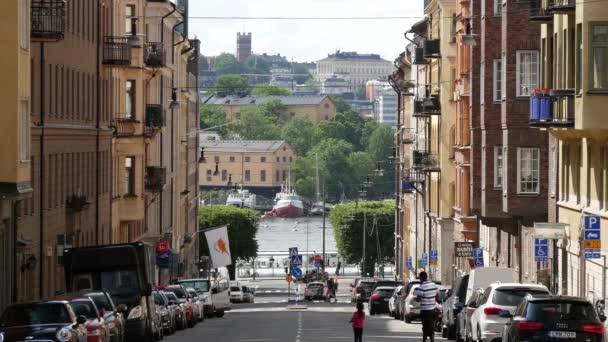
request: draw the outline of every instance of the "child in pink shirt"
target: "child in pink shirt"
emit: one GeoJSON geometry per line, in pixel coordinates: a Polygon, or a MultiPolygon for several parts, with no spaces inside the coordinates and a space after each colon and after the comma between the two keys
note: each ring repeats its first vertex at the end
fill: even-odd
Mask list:
{"type": "Polygon", "coordinates": [[[362,334],[364,326],[365,315],[363,303],[357,303],[357,311],[353,312],[350,322],[352,323],[354,335],[354,342],[362,342],[362,334]]]}

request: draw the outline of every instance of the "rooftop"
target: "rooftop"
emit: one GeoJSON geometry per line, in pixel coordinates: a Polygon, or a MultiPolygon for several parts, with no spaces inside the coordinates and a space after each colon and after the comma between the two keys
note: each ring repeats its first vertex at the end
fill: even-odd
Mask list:
{"type": "Polygon", "coordinates": [[[291,96],[246,96],[242,97],[236,96],[224,96],[215,95],[203,100],[204,104],[236,106],[245,105],[255,105],[260,104],[271,98],[277,98],[285,105],[318,105],[329,96],[301,96],[297,95],[291,96]]]}
{"type": "Polygon", "coordinates": [[[200,146],[205,149],[205,152],[210,153],[217,152],[240,153],[271,153],[277,151],[282,146],[287,143],[283,140],[204,140],[200,142],[200,146]]]}
{"type": "Polygon", "coordinates": [[[384,61],[379,54],[360,54],[356,52],[343,52],[338,50],[333,54],[328,54],[328,58],[322,59],[322,61],[331,60],[365,60],[384,61]]]}

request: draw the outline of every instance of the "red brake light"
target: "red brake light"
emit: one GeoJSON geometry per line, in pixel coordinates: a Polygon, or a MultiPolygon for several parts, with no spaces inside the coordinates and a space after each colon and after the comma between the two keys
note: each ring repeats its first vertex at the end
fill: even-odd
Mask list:
{"type": "Polygon", "coordinates": [[[501,309],[499,308],[491,307],[487,307],[485,308],[484,309],[484,314],[487,315],[499,315],[501,311],[501,309]]]}
{"type": "Polygon", "coordinates": [[[360,292],[362,289],[362,287],[358,286],[354,289],[358,292],[360,292]]]}
{"type": "Polygon", "coordinates": [[[581,330],[584,332],[598,334],[603,334],[604,332],[604,330],[603,325],[599,324],[584,324],[581,326],[581,330]]]}
{"type": "Polygon", "coordinates": [[[542,330],[544,326],[542,323],[534,322],[527,322],[523,321],[525,322],[520,322],[517,327],[519,331],[535,331],[542,330]]]}
{"type": "Polygon", "coordinates": [[[375,294],[371,296],[371,300],[376,301],[381,300],[381,296],[379,294],[375,294]]]}

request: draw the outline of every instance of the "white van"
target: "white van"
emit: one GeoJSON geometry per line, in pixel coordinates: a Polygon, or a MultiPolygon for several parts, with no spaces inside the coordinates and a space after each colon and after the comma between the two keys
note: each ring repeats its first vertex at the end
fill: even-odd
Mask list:
{"type": "Polygon", "coordinates": [[[230,294],[230,290],[228,278],[224,278],[223,276],[218,274],[217,278],[205,279],[184,279],[177,282],[186,287],[194,288],[203,299],[205,316],[209,317],[211,316],[222,317],[226,311],[231,310],[230,294]]]}

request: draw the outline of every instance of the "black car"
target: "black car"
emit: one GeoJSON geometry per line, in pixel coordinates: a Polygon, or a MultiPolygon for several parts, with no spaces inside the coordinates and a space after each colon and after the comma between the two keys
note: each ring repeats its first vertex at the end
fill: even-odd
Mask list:
{"type": "Polygon", "coordinates": [[[116,307],[110,295],[106,292],[90,292],[82,294],[86,297],[89,297],[95,304],[100,311],[101,315],[108,327],[110,332],[110,338],[111,342],[121,342],[125,341],[125,319],[123,314],[126,310],[126,305],[122,304],[116,307]]]}
{"type": "Polygon", "coordinates": [[[527,296],[517,308],[512,315],[506,310],[501,311],[500,317],[512,319],[507,324],[503,333],[503,341],[542,341],[549,340],[572,341],[602,342],[604,331],[603,322],[607,317],[598,315],[593,305],[584,298],[541,294],[532,294],[527,296]]]}
{"type": "Polygon", "coordinates": [[[175,312],[175,307],[169,304],[169,300],[165,294],[161,291],[153,291],[155,304],[160,311],[161,319],[161,324],[165,334],[171,335],[176,331],[175,312]]]}
{"type": "Polygon", "coordinates": [[[447,298],[443,304],[443,336],[451,340],[456,339],[456,333],[460,330],[457,326],[458,322],[457,316],[465,306],[466,295],[469,278],[468,274],[456,278],[451,289],[450,288],[446,294],[447,298]]]}
{"type": "Polygon", "coordinates": [[[386,286],[382,286],[375,289],[372,294],[369,300],[369,311],[370,315],[374,315],[380,313],[389,313],[389,307],[388,303],[395,290],[395,287],[386,286]]]}
{"type": "Polygon", "coordinates": [[[4,311],[0,320],[0,335],[3,335],[5,341],[33,341],[82,342],[87,342],[87,330],[85,326],[87,319],[84,317],[77,317],[70,305],[67,301],[48,301],[44,302],[27,303],[10,305],[4,311]]]}

